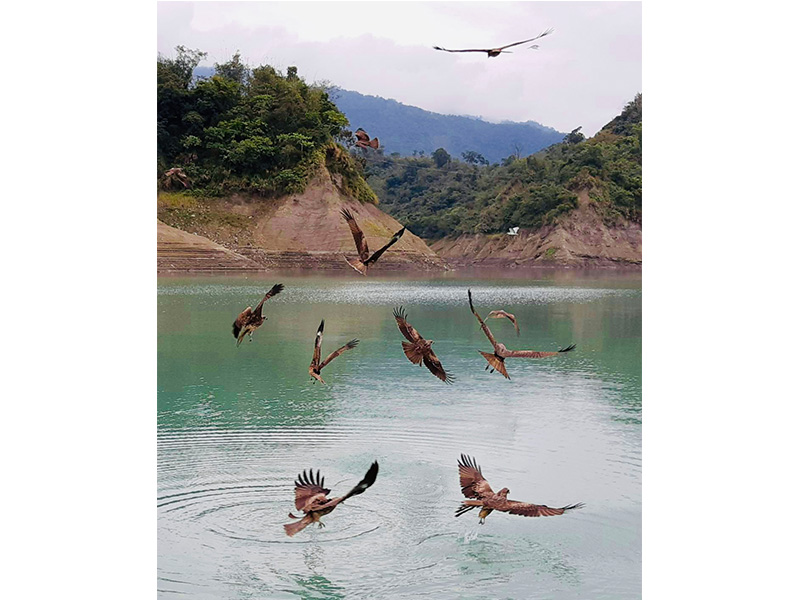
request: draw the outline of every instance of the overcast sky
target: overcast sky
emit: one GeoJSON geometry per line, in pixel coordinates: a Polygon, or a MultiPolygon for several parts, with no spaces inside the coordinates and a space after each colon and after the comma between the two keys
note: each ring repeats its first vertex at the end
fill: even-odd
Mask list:
{"type": "Polygon", "coordinates": [[[308,82],[327,80],[343,88],[396,100],[434,112],[479,116],[492,122],[533,120],[564,132],[579,126],[590,136],[614,117],[641,88],[641,2],[287,2],[158,2],[158,52],[174,57],[174,46],[182,45],[209,53],[204,65],[227,61],[237,49],[250,66],[269,64],[283,71],[293,64],[308,82]],[[530,50],[527,44],[512,48],[513,53],[491,58],[479,53],[454,54],[433,50],[433,44],[453,49],[496,47],[535,36],[551,26],[556,31],[538,41],[539,50],[530,50]]]}

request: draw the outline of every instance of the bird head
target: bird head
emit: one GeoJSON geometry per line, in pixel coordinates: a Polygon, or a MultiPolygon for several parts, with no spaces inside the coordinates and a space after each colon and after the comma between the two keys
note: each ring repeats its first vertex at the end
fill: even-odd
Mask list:
{"type": "Polygon", "coordinates": [[[498,493],[498,495],[506,497],[510,491],[509,488],[502,488],[498,493]]]}

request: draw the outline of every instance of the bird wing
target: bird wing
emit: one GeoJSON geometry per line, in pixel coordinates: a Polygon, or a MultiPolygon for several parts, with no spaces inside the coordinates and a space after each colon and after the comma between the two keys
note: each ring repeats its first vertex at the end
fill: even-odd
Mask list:
{"type": "Polygon", "coordinates": [[[564,353],[572,351],[576,347],[576,343],[555,352],[544,352],[528,350],[507,350],[502,353],[503,358],[507,358],[511,357],[518,358],[542,358],[554,356],[560,353],[564,353]]]}
{"type": "Polygon", "coordinates": [[[346,344],[330,354],[326,358],[319,366],[319,369],[322,369],[334,359],[344,352],[351,349],[356,347],[360,341],[357,339],[353,339],[346,344]]]}
{"type": "Polygon", "coordinates": [[[321,353],[321,343],[323,335],[324,325],[324,319],[322,319],[315,337],[314,350],[312,361],[312,366],[319,366],[321,353]]]}
{"type": "Polygon", "coordinates": [[[402,229],[395,233],[388,243],[384,246],[372,254],[368,259],[363,261],[365,265],[367,264],[371,264],[377,261],[380,257],[387,249],[398,241],[402,236],[406,229],[404,226],[402,229]]]}
{"type": "Polygon", "coordinates": [[[468,290],[468,295],[470,307],[471,310],[478,320],[483,331],[497,352],[497,343],[488,327],[480,316],[476,311],[473,306],[471,294],[471,290],[468,290]]]}
{"type": "Polygon", "coordinates": [[[550,516],[560,515],[569,510],[578,509],[582,508],[585,504],[579,503],[559,508],[554,508],[546,506],[510,500],[502,507],[496,509],[502,511],[512,514],[529,517],[550,516]]]}
{"type": "Polygon", "coordinates": [[[429,350],[425,355],[424,353],[422,360],[425,365],[431,373],[444,382],[449,384],[453,382],[455,378],[446,372],[438,358],[432,350],[429,350]]]}
{"type": "Polygon", "coordinates": [[[379,469],[378,462],[374,461],[367,472],[363,479],[352,489],[348,493],[341,497],[332,499],[320,506],[320,509],[327,508],[335,506],[353,496],[361,494],[374,484],[378,474],[379,469]]]}
{"type": "Polygon", "coordinates": [[[517,42],[500,47],[498,50],[502,50],[511,47],[525,43],[530,42],[545,36],[553,32],[553,28],[550,28],[536,37],[517,42]]]}
{"type": "Polygon", "coordinates": [[[248,306],[247,308],[238,315],[233,324],[233,336],[238,339],[240,331],[249,320],[252,313],[252,307],[248,306]]]}
{"type": "Polygon", "coordinates": [[[369,252],[366,240],[363,233],[350,212],[346,209],[342,209],[341,214],[347,222],[353,236],[360,260],[364,263],[369,257],[369,252]]]}
{"type": "Polygon", "coordinates": [[[281,283],[275,285],[266,293],[264,297],[253,312],[257,318],[261,319],[262,313],[262,308],[264,303],[272,297],[280,293],[284,287],[281,283]]]}
{"type": "Polygon", "coordinates": [[[324,488],[324,477],[320,477],[319,469],[314,475],[313,470],[309,470],[307,474],[305,470],[300,474],[295,482],[295,505],[298,510],[304,510],[312,499],[315,505],[327,502],[327,495],[331,491],[324,488]],[[322,498],[314,498],[321,494],[322,498]]]}
{"type": "Polygon", "coordinates": [[[406,321],[406,314],[402,307],[398,307],[393,310],[393,314],[397,322],[398,328],[406,339],[413,343],[419,342],[422,338],[418,332],[406,321]]]}
{"type": "Polygon", "coordinates": [[[494,494],[493,490],[482,475],[481,470],[474,458],[461,453],[461,458],[458,462],[460,483],[463,495],[468,498],[482,498],[490,496],[494,494]]]}
{"type": "Polygon", "coordinates": [[[433,46],[434,49],[442,51],[451,52],[489,52],[491,49],[462,49],[456,50],[448,49],[441,47],[437,46],[433,46]]]}
{"type": "Polygon", "coordinates": [[[503,310],[492,310],[486,318],[508,318],[514,325],[518,337],[520,333],[518,324],[516,319],[514,315],[503,310]]]}
{"type": "Polygon", "coordinates": [[[369,137],[369,136],[363,129],[359,128],[355,133],[356,138],[360,141],[364,142],[368,142],[370,138],[369,137]]]}

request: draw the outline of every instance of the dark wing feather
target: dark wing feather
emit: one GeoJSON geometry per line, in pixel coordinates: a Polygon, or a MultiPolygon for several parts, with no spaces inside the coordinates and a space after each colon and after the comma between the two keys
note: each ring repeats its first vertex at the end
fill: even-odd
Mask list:
{"type": "Polygon", "coordinates": [[[276,284],[266,293],[264,297],[253,312],[256,316],[256,317],[260,319],[262,315],[262,308],[264,303],[272,297],[280,293],[284,288],[283,284],[276,284]]]}
{"type": "Polygon", "coordinates": [[[468,295],[470,308],[472,312],[478,320],[483,331],[487,337],[494,348],[497,349],[497,343],[488,327],[480,316],[474,308],[472,301],[471,291],[472,290],[468,289],[468,295]]]}
{"type": "Polygon", "coordinates": [[[393,314],[397,322],[400,331],[406,339],[413,343],[419,342],[422,338],[418,332],[406,321],[406,314],[403,307],[398,307],[393,310],[393,314]]]}
{"type": "Polygon", "coordinates": [[[466,49],[452,50],[437,46],[433,46],[434,49],[442,51],[451,52],[489,52],[491,49],[466,49]]]}
{"type": "Polygon", "coordinates": [[[497,48],[500,50],[518,45],[525,43],[530,42],[545,36],[553,32],[553,28],[551,28],[537,36],[533,38],[510,44],[497,48]]]}
{"type": "Polygon", "coordinates": [[[356,347],[360,341],[357,339],[353,339],[346,344],[330,354],[326,358],[319,366],[319,369],[321,369],[331,362],[334,359],[346,351],[356,347]]]}
{"type": "Polygon", "coordinates": [[[324,319],[322,319],[315,337],[314,350],[312,361],[312,365],[319,366],[321,353],[321,343],[323,335],[324,325],[324,319]]]}
{"type": "Polygon", "coordinates": [[[363,479],[352,489],[348,493],[341,497],[330,500],[319,508],[326,508],[337,505],[340,503],[353,496],[361,494],[374,484],[379,470],[378,461],[373,462],[363,479]]]}
{"type": "Polygon", "coordinates": [[[482,498],[490,496],[494,494],[493,490],[482,475],[481,470],[473,457],[462,454],[458,462],[460,483],[463,495],[468,498],[482,498]]]}
{"type": "Polygon", "coordinates": [[[452,383],[455,379],[452,375],[448,374],[443,368],[441,363],[438,358],[432,350],[431,350],[423,356],[423,362],[430,372],[438,378],[448,384],[452,383]]]}
{"type": "Polygon", "coordinates": [[[342,209],[341,214],[345,219],[352,233],[360,260],[364,263],[369,257],[369,252],[366,240],[363,233],[350,212],[346,209],[342,209]]]}
{"type": "Polygon", "coordinates": [[[374,253],[368,259],[364,261],[364,264],[371,264],[377,261],[384,252],[401,238],[406,229],[404,226],[402,229],[395,233],[388,243],[374,253]]]}
{"type": "Polygon", "coordinates": [[[559,508],[554,508],[544,505],[540,505],[529,503],[525,503],[511,500],[506,502],[505,507],[496,509],[513,514],[529,517],[552,516],[560,515],[569,510],[578,509],[582,508],[585,504],[579,503],[559,508]]]}
{"type": "Polygon", "coordinates": [[[295,482],[295,505],[298,510],[302,510],[313,497],[322,494],[321,502],[324,502],[328,499],[324,497],[331,491],[324,488],[324,476],[321,479],[319,469],[314,476],[313,470],[309,470],[307,474],[305,470],[300,474],[295,482]]]}
{"type": "Polygon", "coordinates": [[[252,313],[252,308],[248,306],[246,309],[239,314],[233,324],[233,336],[238,339],[240,331],[249,320],[252,313]]]}

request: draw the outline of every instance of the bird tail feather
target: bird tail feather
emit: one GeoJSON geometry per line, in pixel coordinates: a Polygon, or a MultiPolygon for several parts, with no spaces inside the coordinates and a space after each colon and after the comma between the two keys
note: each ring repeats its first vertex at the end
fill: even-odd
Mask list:
{"type": "Polygon", "coordinates": [[[313,520],[310,515],[307,515],[295,523],[284,524],[284,528],[287,535],[291,537],[301,531],[306,527],[313,522],[313,520]]]}

